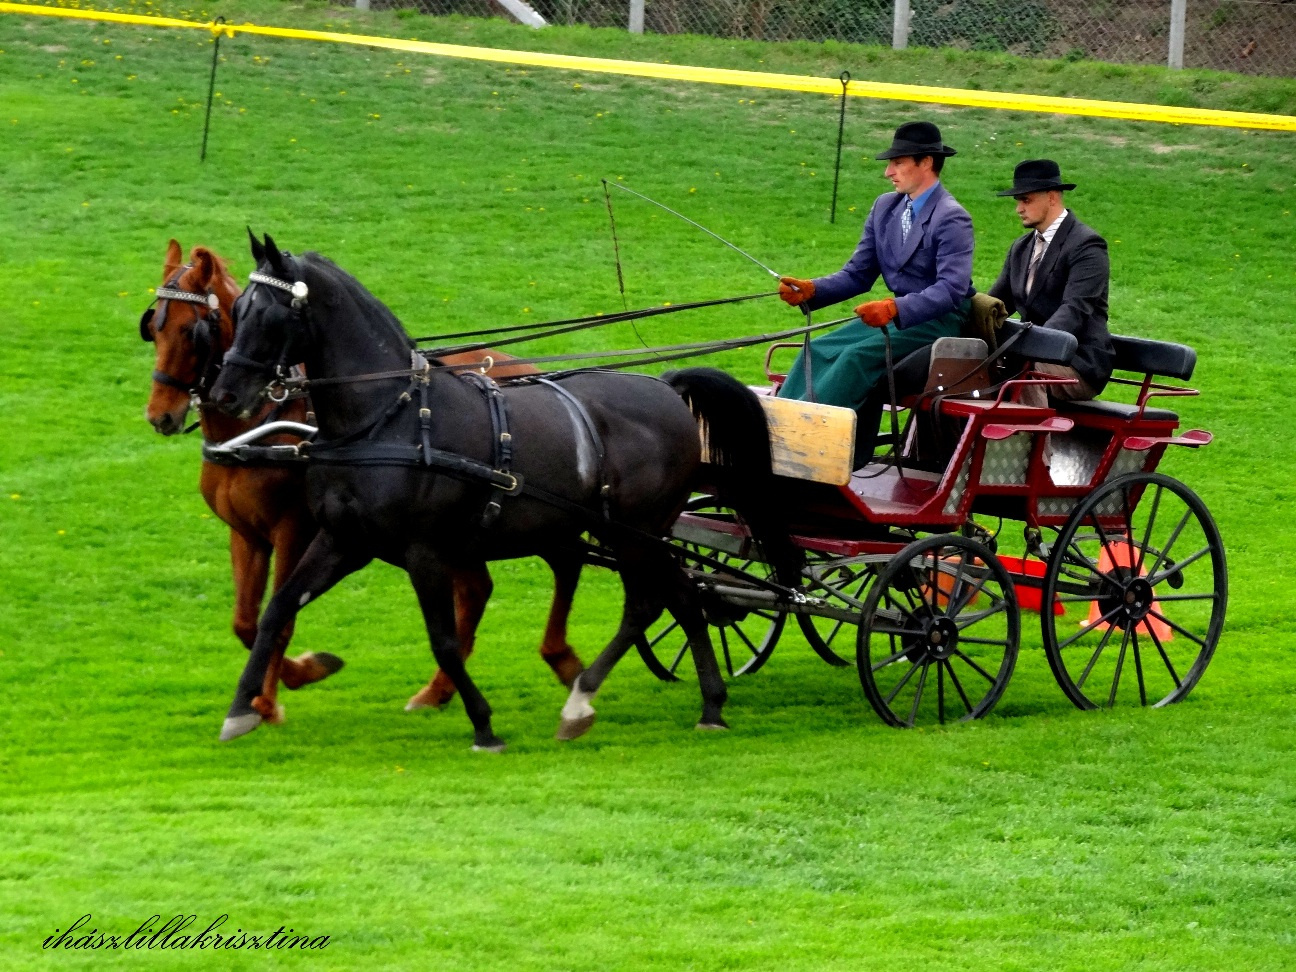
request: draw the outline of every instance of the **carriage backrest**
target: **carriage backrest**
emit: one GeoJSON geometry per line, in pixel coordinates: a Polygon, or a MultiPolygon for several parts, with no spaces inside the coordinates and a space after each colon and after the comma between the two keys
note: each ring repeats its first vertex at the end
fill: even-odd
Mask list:
{"type": "Polygon", "coordinates": [[[1114,369],[1161,377],[1189,380],[1195,368],[1196,353],[1193,348],[1181,344],[1113,334],[1112,341],[1115,351],[1114,369]]]}

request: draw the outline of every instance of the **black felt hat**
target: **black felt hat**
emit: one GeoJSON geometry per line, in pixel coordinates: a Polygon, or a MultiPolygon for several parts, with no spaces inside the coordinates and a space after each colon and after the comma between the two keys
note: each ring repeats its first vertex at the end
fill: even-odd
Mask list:
{"type": "Polygon", "coordinates": [[[896,129],[891,147],[876,156],[877,160],[888,160],[900,157],[943,156],[953,156],[957,152],[953,149],[943,144],[938,126],[930,122],[921,121],[902,124],[896,129]]]}
{"type": "Polygon", "coordinates": [[[1076,184],[1062,183],[1058,164],[1054,160],[1042,159],[1023,161],[1017,165],[1014,171],[1013,187],[996,194],[1002,197],[1015,197],[1034,192],[1053,190],[1075,190],[1076,184]]]}

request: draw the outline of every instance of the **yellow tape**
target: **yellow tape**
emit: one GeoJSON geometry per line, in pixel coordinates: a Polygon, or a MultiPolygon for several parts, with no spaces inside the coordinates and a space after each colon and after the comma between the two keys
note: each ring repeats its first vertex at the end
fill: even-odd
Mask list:
{"type": "MultiPolygon", "coordinates": [[[[260,26],[207,24],[169,18],[0,2],[0,12],[204,30],[233,36],[237,33],[374,47],[439,56],[586,72],[838,95],[842,85],[838,79],[487,48],[322,31],[260,26]]],[[[1153,122],[1296,132],[1296,116],[1119,102],[852,80],[847,88],[850,96],[994,109],[1053,113],[1153,122]]]]}

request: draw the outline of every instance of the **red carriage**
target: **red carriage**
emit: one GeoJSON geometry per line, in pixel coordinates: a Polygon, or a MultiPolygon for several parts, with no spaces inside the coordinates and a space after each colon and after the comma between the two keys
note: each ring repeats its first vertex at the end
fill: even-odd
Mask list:
{"type": "MultiPolygon", "coordinates": [[[[1063,381],[1032,373],[985,388],[955,378],[959,394],[946,393],[938,376],[988,357],[984,341],[946,338],[934,348],[928,390],[901,403],[909,414],[890,461],[875,462],[832,483],[786,480],[793,541],[807,556],[802,590],[792,592],[773,583],[740,513],[696,497],[672,531],[706,603],[730,676],[754,672],[766,662],[791,617],[823,660],[843,667],[855,661],[865,695],[886,723],[901,726],[979,718],[990,711],[1006,689],[1018,656],[1022,608],[1039,611],[1044,652],[1063,693],[1081,709],[1128,702],[1159,706],[1182,700],[1198,682],[1220,638],[1227,601],[1226,555],[1217,529],[1204,503],[1182,483],[1155,471],[1168,446],[1200,447],[1212,441],[1207,431],[1180,431],[1177,413],[1149,404],[1158,396],[1196,395],[1196,390],[1156,380],[1191,378],[1196,352],[1183,345],[1115,336],[1116,370],[1139,376],[1111,381],[1138,389],[1133,404],[1102,400],[1035,408],[1020,401],[1028,388],[1063,381]],[[1024,523],[1024,551],[1016,558],[998,553],[999,530],[986,527],[994,518],[1024,523]]],[[[1075,349],[1074,337],[1009,321],[1000,337],[1017,339],[1016,353],[1026,360],[1066,363],[1075,349]]],[[[672,679],[685,655],[683,635],[667,620],[642,639],[639,653],[658,677],[672,679]]]]}

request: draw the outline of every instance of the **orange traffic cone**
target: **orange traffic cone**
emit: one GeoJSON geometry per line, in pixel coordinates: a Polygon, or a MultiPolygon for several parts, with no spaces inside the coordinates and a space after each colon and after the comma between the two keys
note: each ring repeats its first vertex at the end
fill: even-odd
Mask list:
{"type": "MultiPolygon", "coordinates": [[[[1100,556],[1099,571],[1106,574],[1112,571],[1114,567],[1132,568],[1136,559],[1134,545],[1126,540],[1110,547],[1105,543],[1100,556]]],[[[1153,633],[1163,644],[1172,640],[1174,632],[1166,623],[1150,615],[1136,626],[1135,632],[1144,634],[1153,633]]],[[[1085,626],[1098,625],[1101,617],[1098,601],[1093,601],[1088,617],[1081,625],[1085,626]]],[[[1160,612],[1154,595],[1151,609],[1160,612]]],[[[1140,567],[1140,576],[1146,576],[1146,565],[1140,567]]],[[[1105,629],[1111,626],[1109,621],[1100,626],[1105,629]]]]}

